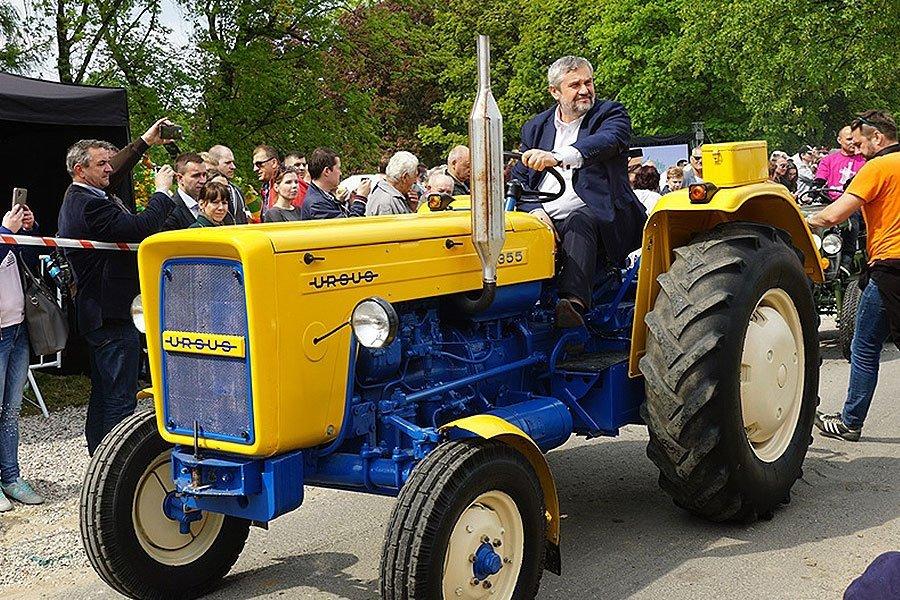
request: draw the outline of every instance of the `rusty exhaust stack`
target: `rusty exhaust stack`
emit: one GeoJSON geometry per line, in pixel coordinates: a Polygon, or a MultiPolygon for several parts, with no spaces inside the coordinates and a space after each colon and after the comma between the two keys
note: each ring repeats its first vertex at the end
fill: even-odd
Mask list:
{"type": "Polygon", "coordinates": [[[487,309],[493,301],[497,282],[497,267],[505,238],[503,162],[503,130],[501,113],[491,91],[490,76],[490,42],[488,36],[479,35],[477,41],[478,90],[468,123],[471,161],[471,174],[470,181],[472,242],[481,260],[483,276],[483,287],[479,298],[463,295],[459,307],[470,315],[487,309]]]}

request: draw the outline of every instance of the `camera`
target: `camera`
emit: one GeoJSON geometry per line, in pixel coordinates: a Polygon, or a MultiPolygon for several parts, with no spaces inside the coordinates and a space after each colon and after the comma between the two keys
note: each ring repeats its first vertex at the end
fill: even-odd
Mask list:
{"type": "Polygon", "coordinates": [[[174,124],[162,123],[159,128],[160,137],[165,140],[179,140],[183,138],[183,127],[174,124]]]}

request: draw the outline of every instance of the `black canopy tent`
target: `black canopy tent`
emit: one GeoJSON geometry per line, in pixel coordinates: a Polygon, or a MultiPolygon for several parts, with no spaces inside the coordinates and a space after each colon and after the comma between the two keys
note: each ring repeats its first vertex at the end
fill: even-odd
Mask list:
{"type": "MultiPolygon", "coordinates": [[[[43,235],[54,235],[57,228],[57,217],[65,190],[71,181],[65,166],[66,151],[76,140],[91,138],[105,140],[121,147],[129,142],[129,127],[126,91],[120,88],[108,88],[55,83],[8,74],[0,72],[0,165],[0,207],[3,213],[10,208],[12,187],[28,188],[28,203],[34,211],[43,235]]],[[[120,190],[114,190],[126,203],[133,205],[133,191],[129,180],[120,190]]]]}

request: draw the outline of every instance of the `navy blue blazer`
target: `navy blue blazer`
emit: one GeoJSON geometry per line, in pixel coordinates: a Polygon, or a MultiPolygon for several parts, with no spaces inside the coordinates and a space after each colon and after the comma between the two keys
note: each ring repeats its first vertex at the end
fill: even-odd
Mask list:
{"type": "MultiPolygon", "coordinates": [[[[139,291],[136,252],[66,249],[65,254],[73,270],[77,287],[75,302],[78,330],[82,335],[101,327],[104,321],[109,319],[130,320],[130,304],[139,291]]],[[[166,218],[175,206],[172,199],[164,193],[154,193],[143,212],[136,214],[124,211],[111,200],[81,186],[72,184],[66,191],[59,215],[59,233],[61,237],[111,242],[138,242],[161,230],[166,218]]]]}
{"type": "MultiPolygon", "coordinates": [[[[583,119],[574,146],[583,156],[583,166],[575,170],[572,179],[575,192],[598,218],[601,224],[602,239],[607,256],[614,264],[621,265],[630,252],[640,247],[647,212],[632,190],[627,173],[628,152],[631,135],[630,118],[622,103],[598,99],[583,119]]],[[[554,106],[525,123],[521,133],[521,151],[536,148],[553,151],[556,133],[554,116],[558,106],[554,106]]],[[[519,161],[512,170],[512,177],[522,182],[530,189],[538,189],[545,173],[527,168],[519,161]]],[[[522,201],[518,208],[529,212],[541,206],[536,201],[522,201]]]]}
{"type": "Polygon", "coordinates": [[[307,220],[341,218],[363,216],[365,215],[365,202],[352,201],[350,207],[339,201],[332,195],[324,192],[315,183],[311,182],[307,190],[301,209],[301,220],[307,220]]]}

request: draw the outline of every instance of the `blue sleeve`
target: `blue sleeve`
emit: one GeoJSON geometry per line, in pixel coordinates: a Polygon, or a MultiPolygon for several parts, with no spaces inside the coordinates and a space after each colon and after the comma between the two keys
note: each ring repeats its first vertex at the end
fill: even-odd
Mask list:
{"type": "Polygon", "coordinates": [[[356,200],[351,202],[349,208],[349,216],[354,217],[365,216],[366,212],[366,202],[356,200]]]}
{"type": "Polygon", "coordinates": [[[616,102],[608,102],[609,106],[605,112],[599,117],[600,121],[599,127],[589,135],[579,140],[573,146],[583,155],[585,164],[604,161],[625,151],[629,148],[631,133],[631,125],[630,118],[624,106],[616,102]]]}
{"type": "Polygon", "coordinates": [[[321,202],[317,198],[311,203],[304,202],[301,215],[304,220],[316,220],[338,218],[343,216],[340,210],[331,203],[321,202]]]}
{"type": "MultiPolygon", "coordinates": [[[[523,185],[527,187],[530,179],[529,175],[532,170],[524,166],[521,161],[517,161],[512,170],[510,175],[511,179],[518,179],[523,185]]],[[[532,140],[534,136],[534,127],[530,121],[524,125],[522,129],[522,138],[523,142],[520,145],[519,151],[523,153],[532,148],[532,140]]],[[[516,208],[518,211],[529,212],[542,207],[541,203],[530,199],[518,201],[516,208]]]]}
{"type": "Polygon", "coordinates": [[[140,242],[145,238],[161,230],[168,214],[175,207],[172,199],[165,194],[157,191],[151,197],[144,211],[138,214],[133,214],[125,212],[108,200],[100,198],[92,199],[84,205],[84,222],[92,238],[98,241],[119,242],[140,242]]]}

